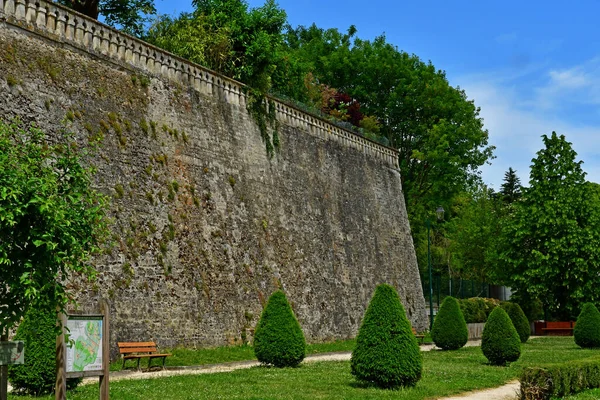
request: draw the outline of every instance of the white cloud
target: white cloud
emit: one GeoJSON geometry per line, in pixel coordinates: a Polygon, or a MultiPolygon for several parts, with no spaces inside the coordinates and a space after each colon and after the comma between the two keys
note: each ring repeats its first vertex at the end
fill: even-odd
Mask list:
{"type": "Polygon", "coordinates": [[[600,58],[596,57],[584,63],[569,68],[561,69],[552,69],[544,73],[542,83],[533,89],[530,105],[537,108],[548,110],[556,110],[562,108],[567,104],[594,105],[600,104],[600,58]]]}
{"type": "Polygon", "coordinates": [[[590,83],[590,77],[586,76],[586,73],[580,67],[576,67],[571,69],[560,71],[553,70],[549,72],[550,82],[551,87],[560,88],[575,89],[583,87],[590,83]]]}
{"type": "MultiPolygon", "coordinates": [[[[497,147],[495,154],[497,158],[492,161],[492,165],[482,166],[482,175],[485,182],[498,190],[505,172],[510,167],[516,170],[523,184],[528,184],[530,161],[543,146],[541,135],[550,135],[552,131],[565,135],[568,141],[572,142],[574,150],[578,153],[578,159],[584,161],[584,170],[589,173],[586,179],[600,183],[600,125],[580,125],[575,121],[558,117],[557,114],[548,112],[544,109],[527,107],[523,97],[528,95],[522,89],[518,90],[514,82],[485,80],[480,77],[474,79],[467,77],[459,80],[461,86],[481,110],[481,115],[484,119],[484,124],[490,135],[489,143],[497,147]]],[[[578,76],[559,73],[556,78],[566,85],[578,85],[578,76]]],[[[561,107],[560,98],[555,98],[555,107],[561,107]]]]}

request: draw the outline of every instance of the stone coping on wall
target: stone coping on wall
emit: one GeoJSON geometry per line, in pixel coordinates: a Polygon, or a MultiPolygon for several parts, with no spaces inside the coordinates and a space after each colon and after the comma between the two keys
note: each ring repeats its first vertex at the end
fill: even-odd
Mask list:
{"type": "MultiPolygon", "coordinates": [[[[134,67],[149,74],[192,87],[201,93],[214,96],[225,102],[245,107],[247,98],[244,84],[231,79],[158,48],[63,6],[41,0],[0,0],[0,21],[42,34],[55,41],[67,43],[92,54],[99,54],[119,63],[134,67]]],[[[314,136],[327,140],[332,140],[381,160],[392,168],[399,169],[397,150],[379,144],[333,124],[322,118],[305,112],[273,97],[278,121],[303,130],[314,136]]]]}

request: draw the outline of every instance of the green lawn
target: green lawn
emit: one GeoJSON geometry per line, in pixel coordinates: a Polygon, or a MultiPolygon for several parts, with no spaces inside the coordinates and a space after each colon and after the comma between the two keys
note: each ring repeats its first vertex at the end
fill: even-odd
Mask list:
{"type": "MultiPolygon", "coordinates": [[[[111,382],[111,397],[123,400],[151,399],[170,400],[215,399],[416,399],[430,399],[459,393],[471,390],[498,386],[517,377],[523,367],[590,357],[598,353],[592,350],[583,350],[574,345],[572,338],[555,337],[535,339],[524,345],[522,358],[508,367],[494,367],[488,365],[479,348],[466,348],[449,352],[436,351],[424,353],[424,369],[423,378],[415,388],[398,390],[382,390],[358,384],[350,373],[349,362],[332,362],[306,363],[297,368],[281,369],[258,367],[227,373],[209,374],[134,381],[111,382]]],[[[69,395],[70,400],[96,399],[98,395],[96,384],[81,387],[69,395]]],[[[28,400],[28,397],[8,396],[12,400],[28,400]]]]}
{"type": "MultiPolygon", "coordinates": [[[[224,347],[197,349],[189,349],[181,348],[163,350],[173,355],[166,358],[166,366],[192,366],[251,360],[256,360],[252,346],[228,346],[224,347]]],[[[325,343],[311,344],[307,345],[307,355],[321,353],[345,351],[352,351],[355,344],[355,339],[339,341],[325,343]]],[[[121,370],[122,365],[122,361],[119,360],[111,363],[111,371],[116,371],[121,370]]],[[[135,367],[137,361],[127,361],[127,368],[135,367]]],[[[147,362],[146,360],[141,360],[141,366],[145,367],[147,362]]],[[[160,361],[155,360],[152,365],[156,365],[160,361]]]]}
{"type": "Polygon", "coordinates": [[[564,397],[564,400],[596,400],[600,399],[600,389],[595,389],[591,390],[585,391],[575,395],[564,397]]]}

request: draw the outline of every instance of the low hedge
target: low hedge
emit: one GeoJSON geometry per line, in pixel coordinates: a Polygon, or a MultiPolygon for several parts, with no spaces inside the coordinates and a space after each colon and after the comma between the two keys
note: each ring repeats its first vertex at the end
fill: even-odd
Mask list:
{"type": "Polygon", "coordinates": [[[462,312],[465,319],[466,323],[482,323],[486,322],[489,315],[493,309],[500,305],[500,300],[488,298],[473,297],[475,298],[462,299],[458,300],[462,312]]]}
{"type": "Polygon", "coordinates": [[[520,380],[520,400],[543,400],[555,397],[559,398],[586,390],[600,387],[600,358],[594,357],[588,359],[571,361],[566,363],[549,365],[544,367],[526,368],[522,373],[520,380]]]}

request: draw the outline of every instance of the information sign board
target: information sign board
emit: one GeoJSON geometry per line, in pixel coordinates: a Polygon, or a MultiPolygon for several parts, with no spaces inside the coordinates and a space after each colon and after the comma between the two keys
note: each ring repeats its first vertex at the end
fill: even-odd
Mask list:
{"type": "Polygon", "coordinates": [[[82,316],[69,315],[67,321],[68,335],[69,339],[66,345],[66,372],[103,371],[102,361],[103,357],[103,325],[102,317],[82,316]]]}
{"type": "Polygon", "coordinates": [[[25,347],[23,341],[7,341],[5,342],[0,342],[0,365],[24,364],[24,359],[25,347]]]}

